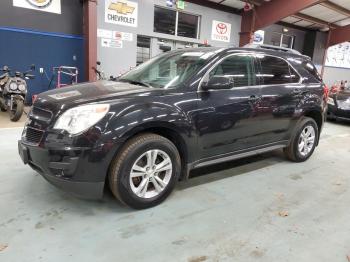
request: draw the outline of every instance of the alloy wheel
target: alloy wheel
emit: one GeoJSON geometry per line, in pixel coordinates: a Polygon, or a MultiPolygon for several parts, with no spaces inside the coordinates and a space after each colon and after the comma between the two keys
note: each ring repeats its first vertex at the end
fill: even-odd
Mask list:
{"type": "Polygon", "coordinates": [[[315,134],[315,130],[313,126],[311,125],[307,125],[303,130],[300,135],[298,143],[298,150],[301,155],[305,157],[306,156],[311,152],[314,146],[315,141],[316,137],[315,134]]]}
{"type": "Polygon", "coordinates": [[[151,198],[157,196],[166,188],[170,181],[172,176],[172,172],[173,166],[171,159],[168,154],[161,150],[155,149],[146,152],[141,155],[134,163],[131,169],[130,176],[130,186],[134,194],[141,198],[151,198]]]}

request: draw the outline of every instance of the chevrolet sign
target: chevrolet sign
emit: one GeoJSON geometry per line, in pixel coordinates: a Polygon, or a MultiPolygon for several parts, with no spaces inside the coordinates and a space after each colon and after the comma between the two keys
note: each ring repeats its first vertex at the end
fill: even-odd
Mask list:
{"type": "Polygon", "coordinates": [[[135,27],[137,27],[137,18],[138,14],[137,10],[138,4],[135,2],[123,0],[108,0],[106,1],[105,10],[105,22],[135,27]]]}

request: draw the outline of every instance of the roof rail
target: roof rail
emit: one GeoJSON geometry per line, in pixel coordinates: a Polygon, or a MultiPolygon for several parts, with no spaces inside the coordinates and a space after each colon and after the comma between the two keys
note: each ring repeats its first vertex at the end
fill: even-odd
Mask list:
{"type": "Polygon", "coordinates": [[[270,45],[262,44],[248,44],[243,47],[248,48],[265,49],[270,50],[281,51],[294,54],[301,55],[302,55],[299,51],[289,48],[282,47],[270,45]]]}

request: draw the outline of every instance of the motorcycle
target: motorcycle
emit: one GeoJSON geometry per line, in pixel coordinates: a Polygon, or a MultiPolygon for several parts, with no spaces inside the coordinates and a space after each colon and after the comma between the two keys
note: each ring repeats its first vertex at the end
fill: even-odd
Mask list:
{"type": "Polygon", "coordinates": [[[0,76],[0,109],[4,112],[8,111],[10,116],[10,120],[15,122],[19,120],[23,114],[24,108],[24,104],[25,98],[27,94],[27,85],[26,80],[30,79],[34,79],[35,76],[29,73],[35,70],[35,65],[31,65],[30,70],[23,73],[19,72],[13,72],[8,66],[4,66],[0,71],[4,72],[0,76]]]}

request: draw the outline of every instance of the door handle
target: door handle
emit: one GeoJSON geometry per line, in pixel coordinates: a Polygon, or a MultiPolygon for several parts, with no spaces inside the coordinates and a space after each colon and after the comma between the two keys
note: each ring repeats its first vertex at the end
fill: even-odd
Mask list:
{"type": "Polygon", "coordinates": [[[309,92],[301,89],[296,88],[296,90],[295,88],[292,92],[293,95],[300,95],[308,93],[309,92]]]}

